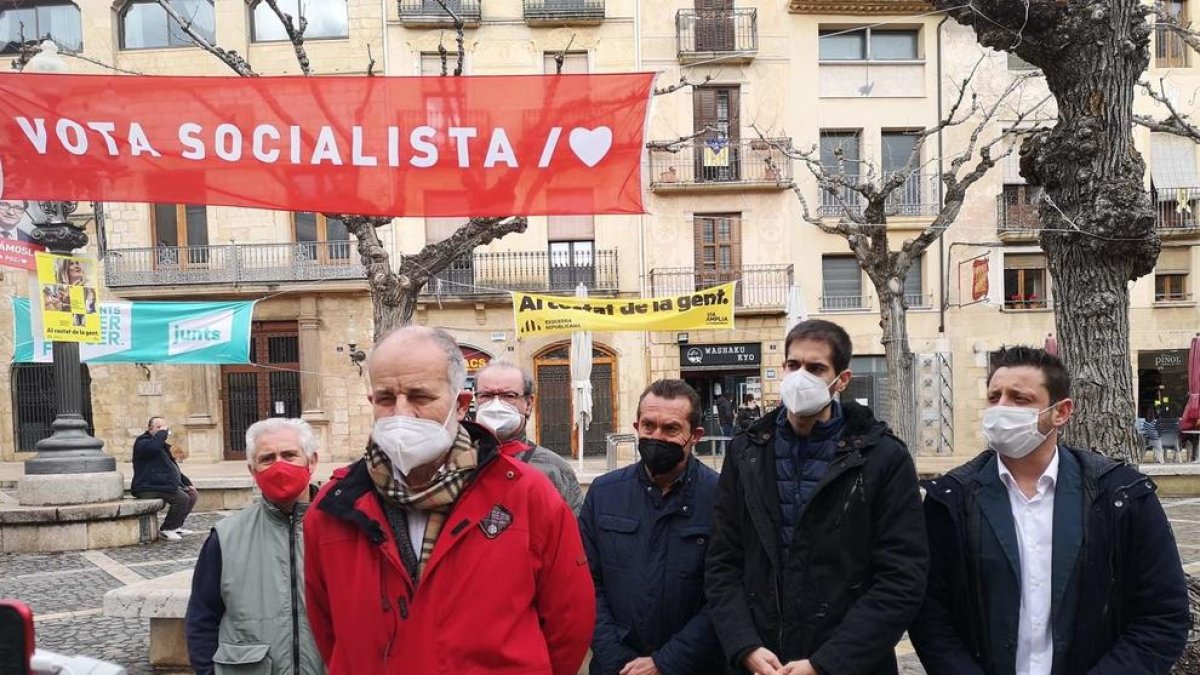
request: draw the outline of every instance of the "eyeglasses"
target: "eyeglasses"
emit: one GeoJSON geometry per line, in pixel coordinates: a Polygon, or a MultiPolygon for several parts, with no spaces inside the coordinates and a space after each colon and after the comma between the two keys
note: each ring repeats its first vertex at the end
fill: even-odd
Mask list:
{"type": "Polygon", "coordinates": [[[512,405],[524,398],[523,394],[512,391],[504,391],[500,392],[476,392],[476,401],[481,404],[487,404],[498,398],[503,402],[507,404],[512,405]]]}

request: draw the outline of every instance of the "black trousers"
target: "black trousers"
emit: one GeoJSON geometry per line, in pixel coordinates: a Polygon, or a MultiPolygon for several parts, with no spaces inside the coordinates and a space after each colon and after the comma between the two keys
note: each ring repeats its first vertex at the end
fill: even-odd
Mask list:
{"type": "Polygon", "coordinates": [[[160,530],[173,530],[181,528],[186,518],[194,508],[198,495],[181,488],[175,492],[141,491],[133,493],[138,499],[161,499],[169,505],[168,513],[161,525],[160,530]]]}

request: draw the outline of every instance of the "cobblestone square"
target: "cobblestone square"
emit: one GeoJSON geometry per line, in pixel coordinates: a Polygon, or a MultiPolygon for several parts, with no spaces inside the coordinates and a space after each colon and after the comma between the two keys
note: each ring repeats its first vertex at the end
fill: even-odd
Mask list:
{"type": "MultiPolygon", "coordinates": [[[[149,579],[191,568],[211,526],[228,514],[224,512],[201,512],[188,517],[187,527],[198,532],[176,542],[161,539],[150,545],[82,552],[42,555],[0,554],[0,597],[20,599],[30,605],[35,613],[37,646],[63,654],[80,654],[121,664],[133,675],[149,675],[153,672],[148,663],[148,620],[105,617],[101,611],[104,592],[121,586],[123,582],[111,573],[122,568],[138,577],[149,579]]],[[[1164,500],[1164,505],[1173,525],[1185,567],[1189,572],[1200,573],[1200,499],[1164,500]]],[[[903,675],[925,675],[909,643],[905,640],[897,648],[903,675]]]]}

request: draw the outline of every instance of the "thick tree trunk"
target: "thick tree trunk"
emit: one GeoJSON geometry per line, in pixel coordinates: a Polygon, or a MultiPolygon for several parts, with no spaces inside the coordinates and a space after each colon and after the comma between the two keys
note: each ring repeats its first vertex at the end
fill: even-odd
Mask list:
{"type": "Polygon", "coordinates": [[[885,420],[900,437],[908,444],[910,452],[916,452],[918,448],[915,390],[914,386],[913,355],[909,345],[907,325],[907,308],[904,303],[903,293],[894,293],[890,288],[877,289],[880,301],[881,326],[888,380],[888,396],[891,419],[885,420]]]}
{"type": "Polygon", "coordinates": [[[1022,152],[1022,174],[1045,189],[1046,198],[1039,210],[1044,228],[1041,238],[1053,280],[1058,340],[1072,379],[1077,413],[1066,434],[1069,443],[1121,458],[1131,457],[1136,450],[1135,409],[1129,344],[1128,283],[1152,271],[1160,245],[1143,180],[1145,165],[1132,143],[1132,112],[1135,86],[1148,61],[1144,7],[1135,0],[1072,4],[1069,22],[1072,30],[1070,45],[1040,65],[1058,105],[1058,122],[1054,129],[1037,135],[1022,152]]]}

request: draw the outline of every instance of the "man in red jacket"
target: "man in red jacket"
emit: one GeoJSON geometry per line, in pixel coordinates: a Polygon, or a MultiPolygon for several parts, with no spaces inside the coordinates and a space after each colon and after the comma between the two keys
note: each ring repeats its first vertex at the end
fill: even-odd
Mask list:
{"type": "Polygon", "coordinates": [[[501,453],[490,430],[463,420],[470,401],[464,361],[455,339],[441,329],[410,327],[395,331],[377,344],[368,362],[375,426],[364,458],[336,472],[309,511],[305,521],[306,595],[312,632],[330,675],[414,674],[453,673],[457,675],[576,675],[589,645],[594,622],[594,591],[579,532],[571,511],[548,480],[535,469],[501,453]]]}

